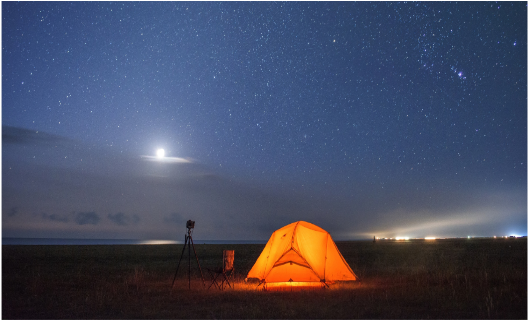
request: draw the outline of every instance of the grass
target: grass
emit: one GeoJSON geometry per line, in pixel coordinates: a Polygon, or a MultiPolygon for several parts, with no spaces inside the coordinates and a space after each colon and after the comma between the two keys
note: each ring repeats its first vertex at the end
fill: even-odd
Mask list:
{"type": "Polygon", "coordinates": [[[191,263],[191,290],[188,289],[188,262],[187,249],[172,290],[171,285],[183,245],[110,245],[88,246],[2,246],[2,319],[527,319],[527,239],[463,239],[452,240],[393,242],[337,242],[337,246],[348,263],[360,278],[360,282],[335,283],[329,289],[288,292],[262,292],[256,283],[245,283],[244,279],[262,250],[265,244],[210,245],[196,244],[195,248],[208,286],[210,281],[206,268],[220,267],[223,249],[235,249],[235,269],[234,288],[222,292],[216,289],[204,290],[193,252],[191,263]]]}

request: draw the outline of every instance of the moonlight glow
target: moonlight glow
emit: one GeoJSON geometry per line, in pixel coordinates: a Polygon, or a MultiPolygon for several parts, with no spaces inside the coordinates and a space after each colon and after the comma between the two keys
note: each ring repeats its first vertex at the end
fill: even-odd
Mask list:
{"type": "Polygon", "coordinates": [[[163,149],[158,149],[156,152],[157,157],[159,158],[163,158],[165,155],[165,150],[163,149]]]}

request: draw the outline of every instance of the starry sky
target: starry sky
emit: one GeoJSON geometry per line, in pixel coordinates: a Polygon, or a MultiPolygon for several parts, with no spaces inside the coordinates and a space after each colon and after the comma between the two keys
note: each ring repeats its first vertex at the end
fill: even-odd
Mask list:
{"type": "Polygon", "coordinates": [[[527,2],[400,3],[385,2],[2,2],[2,237],[183,239],[187,219],[195,220],[195,240],[265,240],[279,227],[301,219],[329,231],[335,240],[381,237],[455,237],[527,234],[527,2]],[[165,158],[156,158],[156,150],[164,148],[165,158]]]}

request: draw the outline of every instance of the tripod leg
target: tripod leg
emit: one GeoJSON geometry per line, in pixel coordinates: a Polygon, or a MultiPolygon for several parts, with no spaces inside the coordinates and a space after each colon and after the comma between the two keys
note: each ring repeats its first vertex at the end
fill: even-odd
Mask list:
{"type": "Polygon", "coordinates": [[[194,248],[194,243],[192,238],[190,235],[189,239],[190,237],[190,242],[193,247],[193,249],[196,259],[201,275],[201,276],[203,283],[204,287],[206,286],[205,283],[205,282],[201,268],[199,262],[198,257],[196,253],[195,246],[194,248]]]}
{"type": "Polygon", "coordinates": [[[174,285],[176,278],[179,267],[180,264],[184,254],[188,239],[187,238],[187,234],[185,237],[185,241],[184,245],[179,262],[175,273],[172,285],[173,288],[174,286],[174,285]]]}
{"type": "MultiPolygon", "coordinates": [[[[190,289],[190,281],[191,277],[190,272],[190,261],[191,255],[190,250],[191,248],[192,247],[188,246],[188,271],[189,287],[189,291],[190,289]]],[[[190,234],[188,238],[191,239],[191,235],[190,234]]]]}

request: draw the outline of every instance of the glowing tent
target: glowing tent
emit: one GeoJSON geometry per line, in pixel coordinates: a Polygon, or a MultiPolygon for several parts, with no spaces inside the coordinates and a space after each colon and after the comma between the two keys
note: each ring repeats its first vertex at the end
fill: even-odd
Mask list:
{"type": "Polygon", "coordinates": [[[313,224],[301,220],[290,224],[274,232],[254,265],[248,274],[247,278],[257,278],[261,283],[296,282],[314,282],[331,283],[335,281],[355,281],[357,277],[342,256],[328,232],[313,224]]]}

